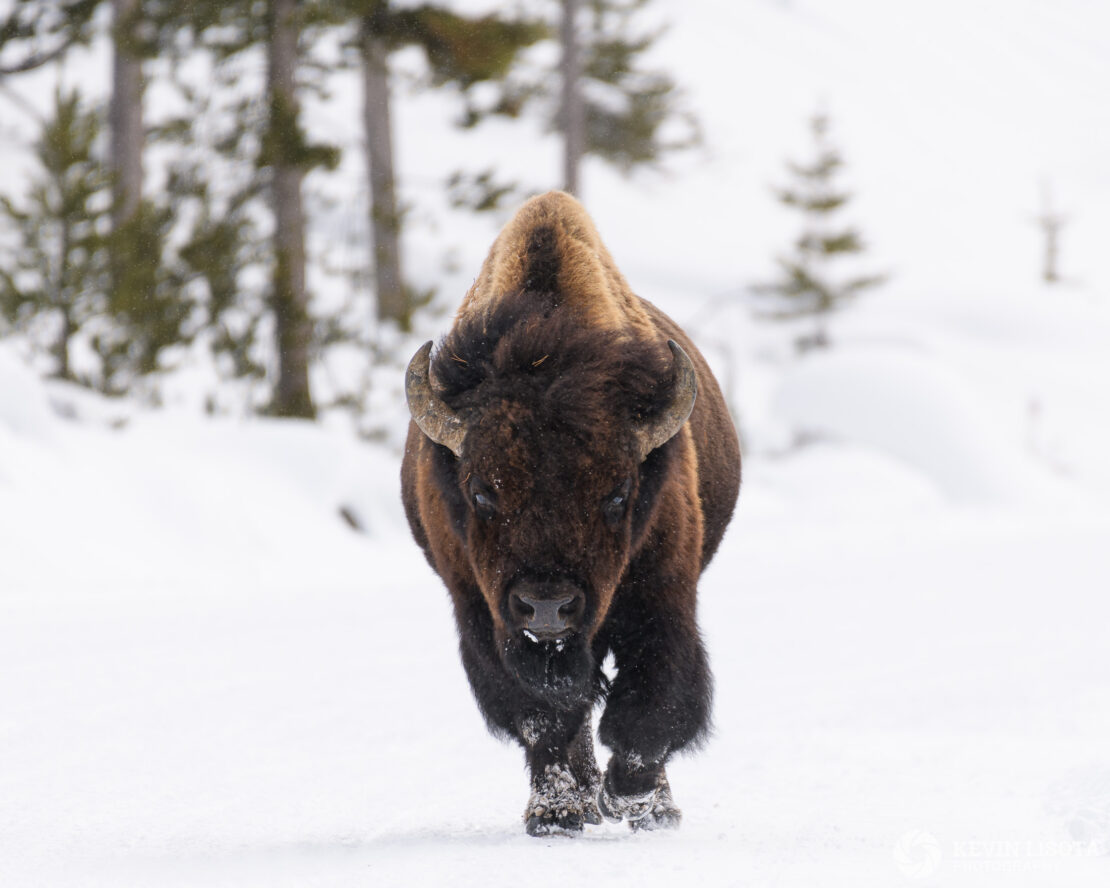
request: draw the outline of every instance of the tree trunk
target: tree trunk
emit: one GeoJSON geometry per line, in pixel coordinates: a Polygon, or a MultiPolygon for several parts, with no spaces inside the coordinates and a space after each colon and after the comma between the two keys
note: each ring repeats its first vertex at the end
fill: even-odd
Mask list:
{"type": "Polygon", "coordinates": [[[315,410],[310,393],[308,367],[313,331],[308,309],[308,296],[305,279],[304,221],[301,190],[304,172],[297,148],[298,109],[295,80],[299,31],[296,0],[270,0],[270,19],[268,81],[270,112],[270,144],[273,181],[271,191],[275,221],[274,241],[275,261],[271,295],[278,351],[278,378],[271,407],[275,415],[314,418],[315,410]]]}
{"type": "Polygon", "coordinates": [[[1045,283],[1052,284],[1060,281],[1058,270],[1059,234],[1066,221],[1065,217],[1052,211],[1051,194],[1047,183],[1042,183],[1042,203],[1043,209],[1038,221],[1042,228],[1045,237],[1044,244],[1042,274],[1042,278],[1045,283]]]}
{"type": "Polygon", "coordinates": [[[76,332],[76,329],[69,306],[64,306],[61,312],[61,326],[53,350],[57,362],[56,378],[67,381],[75,381],[70,362],[70,344],[76,332]]]}
{"type": "Polygon", "coordinates": [[[585,117],[581,89],[581,64],[579,38],[577,27],[579,0],[562,0],[563,13],[560,32],[563,55],[561,64],[562,82],[562,102],[561,115],[564,137],[564,189],[571,194],[580,194],[579,171],[585,145],[585,117]]]}
{"type": "Polygon", "coordinates": [[[1045,243],[1043,263],[1042,279],[1047,283],[1056,283],[1060,280],[1057,269],[1058,253],[1058,237],[1060,225],[1055,220],[1050,220],[1044,224],[1045,243]]]}
{"type": "Polygon", "coordinates": [[[114,22],[113,45],[113,78],[109,117],[113,201],[112,216],[113,229],[118,229],[134,215],[142,198],[144,133],[143,128],[143,71],[135,33],[140,15],[140,0],[112,0],[114,22]]]}
{"type": "Polygon", "coordinates": [[[61,315],[61,324],[52,351],[57,362],[56,369],[57,378],[69,381],[73,380],[70,358],[70,344],[75,331],[73,315],[76,306],[71,303],[72,290],[67,284],[69,261],[72,248],[72,236],[71,225],[67,220],[62,222],[58,252],[57,277],[53,300],[61,315]]]}
{"type": "Polygon", "coordinates": [[[366,157],[371,200],[370,217],[378,319],[394,321],[405,331],[411,330],[412,309],[404,287],[400,264],[400,222],[395,193],[388,62],[388,49],[384,41],[375,31],[374,13],[364,18],[361,50],[364,94],[363,123],[366,142],[366,157]]]}

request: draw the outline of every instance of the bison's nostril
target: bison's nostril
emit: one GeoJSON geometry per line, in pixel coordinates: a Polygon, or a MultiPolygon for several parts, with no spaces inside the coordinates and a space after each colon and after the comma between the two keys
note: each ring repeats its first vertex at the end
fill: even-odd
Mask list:
{"type": "Polygon", "coordinates": [[[535,615],[535,608],[529,603],[530,599],[526,599],[515,592],[510,595],[509,602],[510,610],[513,616],[517,619],[523,621],[530,621],[535,615]]]}
{"type": "Polygon", "coordinates": [[[569,620],[574,618],[579,615],[583,601],[582,595],[575,595],[568,601],[560,606],[558,610],[559,616],[569,620]]]}

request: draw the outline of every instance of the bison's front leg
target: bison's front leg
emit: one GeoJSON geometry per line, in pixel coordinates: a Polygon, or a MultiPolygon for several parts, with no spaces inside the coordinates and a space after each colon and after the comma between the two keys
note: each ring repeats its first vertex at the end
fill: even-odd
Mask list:
{"type": "Polygon", "coordinates": [[[595,695],[588,695],[578,704],[561,707],[545,704],[512,678],[496,654],[488,611],[475,594],[470,596],[458,596],[456,614],[460,628],[462,661],[478,704],[491,730],[500,735],[512,736],[524,747],[531,776],[531,791],[524,817],[527,831],[533,835],[581,831],[585,823],[601,823],[597,805],[600,773],[594,757],[591,718],[595,695]]]}
{"type": "MultiPolygon", "coordinates": [[[[664,767],[671,754],[703,738],[708,728],[711,692],[711,680],[705,651],[697,629],[693,605],[683,606],[683,596],[675,594],[675,587],[664,590],[653,589],[650,582],[640,582],[618,598],[607,639],[615,655],[618,674],[613,683],[600,724],[599,737],[612,751],[600,795],[601,810],[610,820],[627,820],[634,829],[678,826],[682,814],[674,802],[664,767]]],[[[684,599],[692,603],[692,583],[689,596],[684,599]]]]}
{"type": "Polygon", "coordinates": [[[536,837],[556,832],[574,833],[582,830],[585,823],[598,824],[602,822],[597,803],[601,777],[594,756],[590,707],[582,711],[570,713],[566,712],[534,711],[521,718],[517,728],[519,736],[526,749],[531,778],[531,793],[524,814],[527,833],[536,837]]]}

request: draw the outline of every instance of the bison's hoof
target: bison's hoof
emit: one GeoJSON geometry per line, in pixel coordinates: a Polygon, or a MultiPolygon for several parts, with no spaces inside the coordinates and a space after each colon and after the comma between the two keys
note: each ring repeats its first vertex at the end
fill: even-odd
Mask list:
{"type": "Polygon", "coordinates": [[[573,835],[582,831],[585,824],[597,825],[603,822],[598,806],[592,799],[582,798],[578,800],[578,804],[565,807],[549,807],[537,801],[534,793],[525,812],[525,824],[527,833],[532,836],[543,836],[555,834],[573,835]]]}
{"type": "Polygon", "coordinates": [[[534,836],[544,836],[554,834],[574,835],[581,832],[585,824],[600,824],[602,820],[595,797],[596,787],[582,787],[567,766],[556,764],[547,766],[541,780],[533,788],[524,816],[527,834],[534,836]]]}
{"type": "Polygon", "coordinates": [[[649,792],[635,795],[620,795],[612,792],[607,778],[600,790],[598,800],[600,811],[609,820],[613,822],[627,821],[633,831],[677,828],[681,821],[681,812],[674,802],[665,776],[661,776],[658,785],[649,792]]]}
{"type": "Polygon", "coordinates": [[[675,804],[671,795],[669,787],[665,785],[657,790],[651,809],[647,814],[637,820],[630,820],[629,825],[634,830],[677,829],[681,822],[681,811],[675,804]]]}
{"type": "Polygon", "coordinates": [[[600,790],[598,800],[599,809],[606,819],[612,822],[619,822],[623,820],[635,821],[644,817],[651,811],[656,794],[655,790],[640,795],[628,796],[617,795],[610,792],[608,787],[603,785],[600,790]]]}
{"type": "Polygon", "coordinates": [[[580,815],[572,812],[545,812],[541,814],[533,814],[526,819],[526,831],[529,836],[539,837],[553,835],[573,835],[582,832],[584,824],[580,815]]]}

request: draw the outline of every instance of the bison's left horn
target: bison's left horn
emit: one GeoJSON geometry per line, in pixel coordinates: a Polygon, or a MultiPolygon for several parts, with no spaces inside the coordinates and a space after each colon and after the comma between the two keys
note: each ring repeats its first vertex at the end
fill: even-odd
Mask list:
{"type": "Polygon", "coordinates": [[[652,451],[672,438],[680,429],[692,412],[697,394],[697,379],[693,363],[685,351],[673,340],[667,340],[674,357],[675,387],[671,402],[652,420],[641,425],[636,430],[636,441],[639,448],[639,457],[641,461],[652,451]]]}
{"type": "Polygon", "coordinates": [[[429,341],[418,350],[409,363],[406,374],[405,387],[408,406],[411,416],[423,433],[433,441],[447,447],[461,457],[466,428],[461,417],[439,398],[435,394],[431,387],[429,373],[429,361],[433,343],[429,341]]]}

